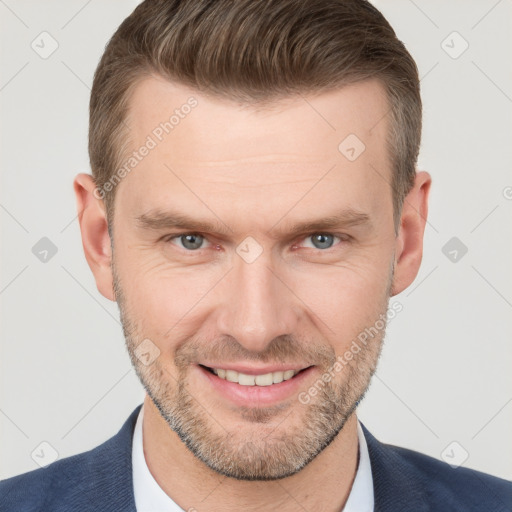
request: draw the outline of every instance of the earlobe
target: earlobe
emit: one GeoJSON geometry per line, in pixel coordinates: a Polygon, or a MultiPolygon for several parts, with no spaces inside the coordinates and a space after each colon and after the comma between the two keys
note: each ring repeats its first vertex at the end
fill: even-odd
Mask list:
{"type": "Polygon", "coordinates": [[[115,301],[113,290],[113,280],[111,268],[112,253],[111,248],[111,243],[103,200],[97,197],[96,186],[91,175],[80,172],[75,178],[73,185],[75,194],[83,247],[86,259],[96,281],[97,287],[101,294],[110,300],[115,301]]]}
{"type": "Polygon", "coordinates": [[[424,232],[428,214],[428,201],[431,184],[431,177],[426,171],[421,171],[416,174],[414,186],[406,197],[403,205],[399,233],[396,240],[395,257],[395,270],[391,292],[391,296],[396,295],[404,290],[413,282],[417,275],[422,261],[424,232]]]}

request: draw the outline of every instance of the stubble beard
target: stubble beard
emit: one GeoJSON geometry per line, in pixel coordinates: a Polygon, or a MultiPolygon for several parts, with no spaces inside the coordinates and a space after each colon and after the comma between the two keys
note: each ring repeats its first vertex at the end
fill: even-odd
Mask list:
{"type": "MultiPolygon", "coordinates": [[[[195,398],[189,389],[189,367],[201,346],[192,342],[182,344],[176,351],[174,363],[176,370],[173,375],[159,358],[147,366],[140,361],[135,352],[138,345],[145,337],[138,332],[133,318],[129,318],[123,293],[113,265],[115,297],[118,303],[127,348],[131,361],[144,388],[165,421],[194,455],[211,469],[222,475],[239,480],[251,480],[264,481],[281,479],[299,472],[331,443],[342,429],[366,394],[379,359],[385,334],[385,325],[377,336],[367,343],[360,345],[360,351],[329,381],[317,386],[317,395],[307,404],[302,404],[295,396],[288,402],[277,406],[239,409],[239,419],[236,429],[227,422],[221,413],[211,412],[195,398]],[[293,422],[287,422],[288,416],[294,416],[293,422]],[[240,420],[244,420],[244,428],[240,428],[240,420]]],[[[314,354],[322,373],[332,371],[337,356],[331,347],[316,347],[314,354]]],[[[389,291],[393,275],[391,274],[386,298],[381,307],[380,317],[385,319],[389,300],[389,291]]],[[[281,356],[287,351],[285,342],[273,352],[281,356]]],[[[297,354],[297,344],[292,343],[290,353],[297,354]]],[[[270,359],[265,356],[265,361],[277,361],[281,358],[270,359]]]]}

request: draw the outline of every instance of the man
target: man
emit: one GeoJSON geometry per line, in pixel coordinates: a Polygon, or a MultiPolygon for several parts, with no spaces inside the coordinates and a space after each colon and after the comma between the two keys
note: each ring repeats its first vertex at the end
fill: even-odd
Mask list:
{"type": "Polygon", "coordinates": [[[74,183],[85,255],[101,294],[118,303],[129,355],[147,395],[115,436],[97,448],[0,483],[1,510],[104,511],[194,510],[323,511],[512,511],[512,483],[472,470],[452,467],[420,453],[379,443],[357,419],[355,409],[366,393],[382,348],[390,298],[410,286],[420,267],[431,176],[415,169],[421,135],[421,103],[416,65],[383,16],[364,0],[216,0],[146,0],[123,22],[110,41],[96,71],[91,97],[89,150],[93,175],[79,174],[74,183]]]}

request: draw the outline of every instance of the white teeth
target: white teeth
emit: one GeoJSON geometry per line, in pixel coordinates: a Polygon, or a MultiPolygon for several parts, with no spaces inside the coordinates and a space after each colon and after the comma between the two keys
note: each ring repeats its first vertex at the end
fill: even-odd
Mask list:
{"type": "Polygon", "coordinates": [[[226,374],[225,379],[231,382],[238,382],[239,380],[239,373],[235,371],[231,370],[226,370],[226,374]]]}
{"type": "Polygon", "coordinates": [[[214,368],[213,371],[219,378],[245,386],[268,386],[282,382],[290,379],[301,370],[292,370],[280,371],[258,375],[250,375],[237,372],[233,370],[227,370],[218,368],[214,368]]]}
{"type": "Polygon", "coordinates": [[[293,377],[295,373],[293,370],[288,370],[284,372],[283,379],[286,380],[287,380],[293,377]]]}
{"type": "Polygon", "coordinates": [[[255,384],[259,386],[268,386],[273,384],[273,374],[271,373],[266,373],[268,374],[260,375],[256,376],[255,380],[255,384]]]}
{"type": "Polygon", "coordinates": [[[238,382],[240,385],[249,386],[254,386],[255,384],[256,377],[254,375],[250,375],[242,374],[238,373],[238,382]]]}
{"type": "Polygon", "coordinates": [[[284,372],[280,371],[281,372],[273,372],[272,374],[273,378],[273,382],[274,384],[282,382],[284,379],[284,372]]]}

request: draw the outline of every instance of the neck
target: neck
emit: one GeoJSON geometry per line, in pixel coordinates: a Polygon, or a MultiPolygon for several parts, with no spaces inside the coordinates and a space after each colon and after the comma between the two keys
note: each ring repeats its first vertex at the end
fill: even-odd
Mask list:
{"type": "Polygon", "coordinates": [[[207,512],[218,510],[220,503],[223,511],[227,512],[243,510],[261,512],[278,510],[282,512],[295,511],[299,508],[325,512],[338,512],[343,509],[355,477],[358,461],[358,447],[357,418],[355,413],[348,419],[343,428],[330,445],[298,473],[282,479],[270,481],[241,481],[218,474],[193,455],[164,420],[150,398],[146,395],[144,403],[143,430],[143,444],[145,460],[151,473],[164,492],[185,511],[192,510],[207,512]]]}

